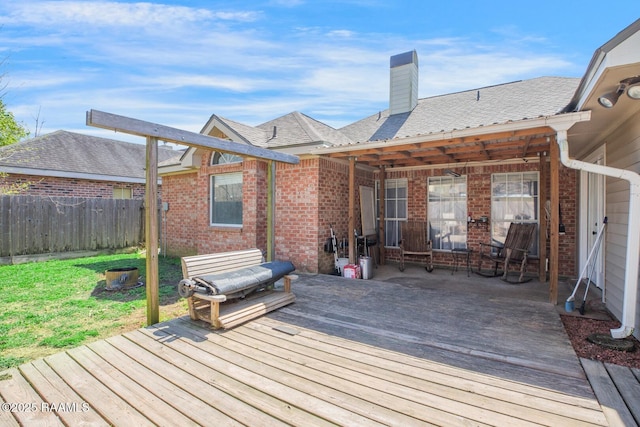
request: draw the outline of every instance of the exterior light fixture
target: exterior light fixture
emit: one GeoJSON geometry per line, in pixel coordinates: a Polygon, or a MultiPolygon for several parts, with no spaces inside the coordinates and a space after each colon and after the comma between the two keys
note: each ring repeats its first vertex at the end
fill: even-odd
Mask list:
{"type": "Polygon", "coordinates": [[[624,84],[620,84],[615,92],[610,92],[599,97],[598,101],[600,105],[606,108],[611,108],[615,105],[619,98],[622,93],[624,92],[625,86],[624,84]]]}
{"type": "Polygon", "coordinates": [[[600,105],[606,108],[612,108],[616,103],[621,95],[626,91],[629,98],[636,100],[640,100],[640,76],[636,76],[621,80],[618,85],[617,89],[613,92],[606,93],[598,98],[598,101],[600,105]]]}
{"type": "Polygon", "coordinates": [[[446,175],[454,177],[460,177],[461,175],[461,174],[457,172],[450,169],[447,169],[444,171],[446,175]]]}
{"type": "Polygon", "coordinates": [[[640,82],[633,84],[628,87],[627,92],[628,97],[629,97],[636,100],[640,100],[640,82]]]}

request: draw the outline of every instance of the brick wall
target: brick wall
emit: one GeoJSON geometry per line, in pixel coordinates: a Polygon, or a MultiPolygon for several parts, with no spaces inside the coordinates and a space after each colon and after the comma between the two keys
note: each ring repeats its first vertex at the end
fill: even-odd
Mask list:
{"type": "Polygon", "coordinates": [[[121,188],[132,189],[132,198],[137,199],[143,199],[145,192],[145,184],[125,183],[114,181],[108,181],[88,180],[72,178],[56,177],[48,177],[14,174],[10,174],[0,182],[1,185],[10,185],[15,184],[30,183],[28,190],[21,194],[39,196],[81,197],[92,198],[113,198],[114,188],[121,188]]]}
{"type": "Polygon", "coordinates": [[[319,159],[314,159],[302,159],[298,165],[284,164],[280,163],[276,164],[275,236],[275,255],[277,259],[291,260],[299,271],[306,272],[318,272],[318,227],[320,214],[319,207],[320,194],[318,189],[319,175],[319,159]]]}
{"type": "MultiPolygon", "coordinates": [[[[564,276],[576,276],[577,260],[576,248],[577,212],[577,195],[578,175],[576,171],[561,166],[560,171],[561,192],[560,199],[562,214],[562,220],[566,227],[566,234],[560,237],[559,250],[560,255],[559,264],[559,275],[564,276]]],[[[467,205],[468,215],[477,218],[481,216],[491,217],[491,175],[495,173],[501,173],[531,171],[538,171],[540,165],[536,162],[467,167],[464,173],[467,177],[467,205]]],[[[386,178],[406,178],[408,182],[409,195],[408,212],[410,219],[427,219],[427,181],[429,176],[444,176],[444,169],[433,169],[431,170],[411,170],[399,171],[387,170],[386,178]]],[[[473,224],[468,229],[467,239],[468,247],[473,249],[477,254],[481,242],[489,244],[490,238],[489,228],[479,224],[473,224]]],[[[451,265],[453,261],[450,252],[434,252],[434,263],[441,265],[451,265]]],[[[399,250],[386,249],[386,259],[393,261],[399,261],[399,250]]],[[[546,181],[547,193],[549,195],[550,183],[546,181]]],[[[540,215],[544,215],[544,203],[541,208],[540,215]]],[[[473,259],[477,264],[477,255],[473,259]]],[[[530,267],[531,272],[536,267],[530,267]]]]}
{"type": "MultiPolygon", "coordinates": [[[[163,201],[170,202],[170,209],[167,213],[167,232],[168,252],[180,256],[196,253],[220,252],[255,247],[266,251],[267,207],[267,163],[249,159],[242,164],[209,166],[209,156],[203,156],[201,167],[192,173],[163,177],[163,201]],[[209,180],[212,173],[243,171],[243,228],[210,227],[209,222],[209,180]]],[[[334,270],[333,253],[324,252],[324,244],[330,236],[330,223],[340,240],[349,238],[349,210],[349,166],[347,162],[326,158],[303,159],[296,165],[276,163],[275,236],[275,259],[291,260],[299,271],[328,273],[334,270]]],[[[475,218],[491,215],[491,201],[490,192],[491,174],[505,172],[538,171],[537,162],[467,167],[468,213],[475,218]]],[[[575,251],[577,174],[572,170],[561,167],[561,198],[563,219],[567,233],[560,239],[560,275],[575,275],[576,256],[575,251]]],[[[427,218],[427,177],[444,175],[444,169],[425,170],[387,171],[387,178],[407,178],[409,187],[409,217],[413,219],[427,218]]],[[[359,185],[374,187],[376,175],[371,172],[356,168],[355,223],[356,230],[361,230],[359,195],[359,185]]],[[[468,233],[469,246],[477,251],[480,242],[489,242],[489,229],[481,226],[470,226],[468,233]]],[[[452,264],[450,252],[442,252],[434,255],[435,264],[452,264]]],[[[390,261],[399,260],[398,251],[389,249],[385,254],[390,261]]]]}
{"type": "Polygon", "coordinates": [[[266,252],[266,163],[248,159],[242,163],[216,165],[210,166],[210,155],[203,155],[200,168],[192,173],[163,176],[162,200],[169,203],[169,210],[166,214],[167,228],[166,227],[167,252],[172,255],[181,256],[257,248],[266,252]],[[210,226],[210,175],[228,173],[243,172],[243,227],[210,226]]]}
{"type": "Polygon", "coordinates": [[[164,228],[163,235],[166,239],[167,251],[170,254],[183,256],[194,255],[198,253],[198,244],[200,229],[198,222],[198,216],[203,209],[208,211],[208,196],[200,200],[197,184],[197,172],[192,173],[167,176],[163,176],[162,201],[169,204],[169,210],[164,213],[162,225],[164,228]]]}

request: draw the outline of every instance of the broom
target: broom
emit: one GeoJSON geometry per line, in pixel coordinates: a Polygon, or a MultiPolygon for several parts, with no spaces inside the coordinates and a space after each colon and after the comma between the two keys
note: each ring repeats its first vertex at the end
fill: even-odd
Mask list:
{"type": "MultiPolygon", "coordinates": [[[[598,232],[596,239],[587,259],[584,267],[577,281],[573,291],[565,303],[565,312],[572,312],[574,308],[575,295],[582,280],[589,266],[590,262],[594,255],[597,251],[599,247],[600,240],[602,239],[603,233],[608,220],[607,217],[604,217],[602,226],[598,232]]],[[[584,300],[581,306],[580,310],[581,314],[584,314],[584,309],[588,288],[591,281],[591,276],[595,268],[595,258],[594,263],[588,278],[589,281],[587,285],[587,289],[585,293],[584,300]]]]}

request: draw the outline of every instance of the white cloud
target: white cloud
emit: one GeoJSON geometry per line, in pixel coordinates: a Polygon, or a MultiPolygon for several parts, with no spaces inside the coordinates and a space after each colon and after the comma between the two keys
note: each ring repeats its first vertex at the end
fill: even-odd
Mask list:
{"type": "Polygon", "coordinates": [[[235,92],[247,93],[270,85],[271,81],[267,79],[258,79],[245,76],[240,76],[217,74],[208,75],[190,74],[171,74],[159,76],[150,76],[138,77],[139,83],[148,87],[155,87],[164,90],[170,89],[172,90],[189,87],[192,88],[199,88],[218,89],[235,92]]]}
{"type": "Polygon", "coordinates": [[[23,24],[56,27],[68,24],[85,26],[114,27],[174,26],[187,23],[199,22],[205,20],[216,20],[250,22],[258,18],[259,13],[252,11],[215,11],[201,8],[197,9],[183,6],[174,6],[145,2],[131,3],[100,1],[43,1],[41,2],[12,2],[7,4],[8,14],[0,18],[0,22],[9,25],[23,24]]]}
{"type": "MultiPolygon", "coordinates": [[[[476,88],[524,78],[558,74],[576,67],[558,55],[535,52],[541,41],[519,34],[516,42],[507,36],[490,41],[440,37],[413,39],[391,34],[363,33],[347,28],[315,27],[284,28],[269,25],[262,12],[247,10],[232,11],[233,3],[228,3],[228,11],[146,3],[94,2],[40,2],[26,1],[0,5],[0,45],[9,46],[14,67],[9,70],[12,84],[18,84],[11,108],[29,122],[40,107],[42,116],[53,130],[61,128],[83,128],[85,110],[93,108],[198,132],[212,113],[253,125],[259,124],[292,111],[301,111],[337,128],[386,108],[388,101],[389,56],[416,48],[420,57],[420,97],[476,88]],[[21,58],[37,49],[41,55],[37,61],[21,58]]],[[[280,5],[292,8],[301,4],[293,0],[280,5]]]]}

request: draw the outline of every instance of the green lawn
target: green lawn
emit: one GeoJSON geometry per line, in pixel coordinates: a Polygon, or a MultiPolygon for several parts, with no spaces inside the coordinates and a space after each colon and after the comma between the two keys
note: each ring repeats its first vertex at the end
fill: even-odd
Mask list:
{"type": "MultiPolygon", "coordinates": [[[[105,290],[105,270],[126,267],[138,267],[141,281],[145,279],[146,260],[138,254],[119,254],[67,260],[54,260],[40,263],[0,266],[0,370],[13,366],[69,348],[138,328],[146,325],[146,291],[144,286],[115,291],[105,290]]],[[[160,321],[188,314],[186,300],[179,298],[176,285],[182,277],[179,259],[159,256],[160,289],[160,321]]]]}

